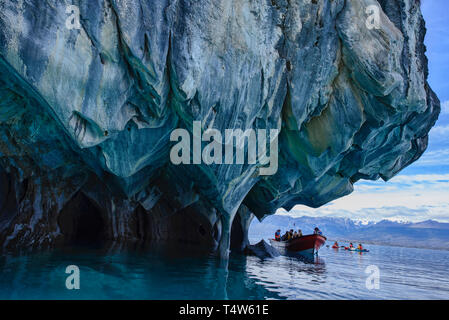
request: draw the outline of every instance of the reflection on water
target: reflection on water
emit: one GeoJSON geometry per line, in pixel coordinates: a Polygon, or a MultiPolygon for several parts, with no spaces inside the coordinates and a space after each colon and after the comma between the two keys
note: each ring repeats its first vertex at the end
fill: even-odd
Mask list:
{"type": "Polygon", "coordinates": [[[449,280],[447,275],[449,252],[443,251],[372,246],[368,255],[322,248],[319,256],[311,259],[302,259],[295,256],[283,256],[272,259],[263,259],[233,254],[226,265],[213,255],[206,255],[202,252],[157,246],[148,248],[129,248],[112,247],[95,249],[71,248],[66,250],[23,254],[0,254],[0,299],[230,299],[379,299],[383,298],[398,299],[449,299],[449,280]],[[68,276],[65,272],[67,265],[77,265],[80,269],[81,290],[66,290],[65,281],[68,276]],[[368,290],[365,285],[367,275],[365,271],[368,265],[377,265],[381,272],[380,290],[368,290]]]}
{"type": "Polygon", "coordinates": [[[95,249],[77,248],[28,254],[4,254],[0,256],[0,299],[163,299],[262,299],[266,297],[279,298],[275,293],[271,293],[246,276],[246,257],[238,255],[233,256],[228,265],[213,255],[204,256],[204,252],[198,252],[191,250],[174,250],[170,248],[153,247],[151,248],[121,248],[95,249]],[[65,286],[66,279],[69,275],[65,273],[66,267],[73,264],[80,268],[81,290],[68,290],[65,286]]]}

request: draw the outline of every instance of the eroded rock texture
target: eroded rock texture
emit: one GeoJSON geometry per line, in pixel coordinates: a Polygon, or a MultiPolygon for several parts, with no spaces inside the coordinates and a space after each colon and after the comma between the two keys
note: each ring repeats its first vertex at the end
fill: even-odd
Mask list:
{"type": "Polygon", "coordinates": [[[225,257],[230,245],[241,250],[247,242],[247,227],[254,216],[260,219],[282,207],[289,209],[296,203],[316,207],[352,192],[354,183],[361,179],[388,179],[421,156],[427,145],[428,133],[439,115],[439,101],[427,84],[427,63],[424,44],[425,27],[417,0],[198,0],[106,0],[72,1],[0,0],[0,243],[4,248],[52,246],[87,241],[162,240],[188,242],[219,249],[225,257]],[[169,158],[171,130],[183,127],[191,131],[193,120],[201,121],[203,128],[279,129],[279,170],[272,176],[258,176],[258,165],[173,165],[169,158]],[[73,4],[80,8],[80,29],[68,29],[66,7],[73,4]],[[366,7],[376,4],[380,9],[380,28],[368,29],[366,7]]]}

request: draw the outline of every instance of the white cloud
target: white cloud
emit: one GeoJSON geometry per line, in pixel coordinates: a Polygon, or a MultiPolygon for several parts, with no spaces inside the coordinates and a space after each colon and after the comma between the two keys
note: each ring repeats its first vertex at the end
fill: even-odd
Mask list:
{"type": "Polygon", "coordinates": [[[445,140],[447,140],[449,132],[449,125],[440,125],[432,128],[430,134],[431,138],[445,138],[445,140]]]}
{"type": "Polygon", "coordinates": [[[440,148],[449,146],[448,145],[449,141],[448,136],[449,138],[449,124],[445,124],[443,125],[439,125],[435,126],[430,130],[429,137],[429,142],[432,146],[440,148]]]}
{"type": "Polygon", "coordinates": [[[424,182],[431,183],[440,183],[443,181],[449,181],[449,174],[418,174],[416,175],[399,175],[393,178],[388,182],[391,183],[409,183],[407,184],[414,183],[420,183],[424,182]]]}
{"type": "Polygon", "coordinates": [[[441,114],[445,115],[448,114],[449,114],[449,100],[442,102],[441,105],[441,114]]]}
{"type": "Polygon", "coordinates": [[[413,165],[416,167],[421,167],[440,166],[445,164],[449,164],[449,149],[439,149],[441,150],[426,151],[422,157],[413,165]]]}

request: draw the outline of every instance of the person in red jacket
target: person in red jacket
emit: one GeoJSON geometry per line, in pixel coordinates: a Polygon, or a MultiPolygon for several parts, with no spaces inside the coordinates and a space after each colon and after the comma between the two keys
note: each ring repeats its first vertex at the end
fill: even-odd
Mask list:
{"type": "Polygon", "coordinates": [[[280,241],[281,239],[281,231],[282,230],[278,229],[275,234],[275,239],[276,241],[280,241]]]}

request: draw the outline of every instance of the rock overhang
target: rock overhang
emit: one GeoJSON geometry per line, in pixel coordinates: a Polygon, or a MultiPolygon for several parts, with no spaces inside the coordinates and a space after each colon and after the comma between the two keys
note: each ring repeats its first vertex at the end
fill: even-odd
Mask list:
{"type": "Polygon", "coordinates": [[[272,1],[255,2],[247,1],[116,1],[80,2],[80,29],[66,29],[67,4],[63,1],[36,6],[30,1],[3,1],[0,20],[1,99],[0,117],[2,140],[0,151],[2,166],[8,174],[16,204],[2,225],[5,235],[15,232],[14,225],[22,224],[31,230],[29,239],[45,239],[44,233],[32,236],[36,220],[57,235],[58,223],[45,224],[45,215],[52,221],[77,192],[83,192],[103,209],[106,221],[122,216],[122,225],[109,226],[108,236],[114,239],[140,238],[129,226],[136,208],[190,213],[194,207],[209,220],[211,233],[220,224],[220,238],[215,240],[227,247],[232,221],[245,207],[260,219],[282,207],[289,209],[296,203],[316,207],[352,192],[354,183],[361,179],[388,179],[417,159],[427,147],[427,134],[439,115],[439,101],[427,83],[427,63],[423,41],[425,30],[418,0],[272,1]],[[255,174],[257,165],[173,165],[170,161],[170,132],[178,127],[192,131],[192,121],[201,121],[203,129],[279,129],[279,170],[272,176],[261,177],[255,174]],[[378,5],[381,19],[378,28],[367,28],[367,7],[378,5]],[[24,182],[42,187],[20,193],[24,182]]]}

